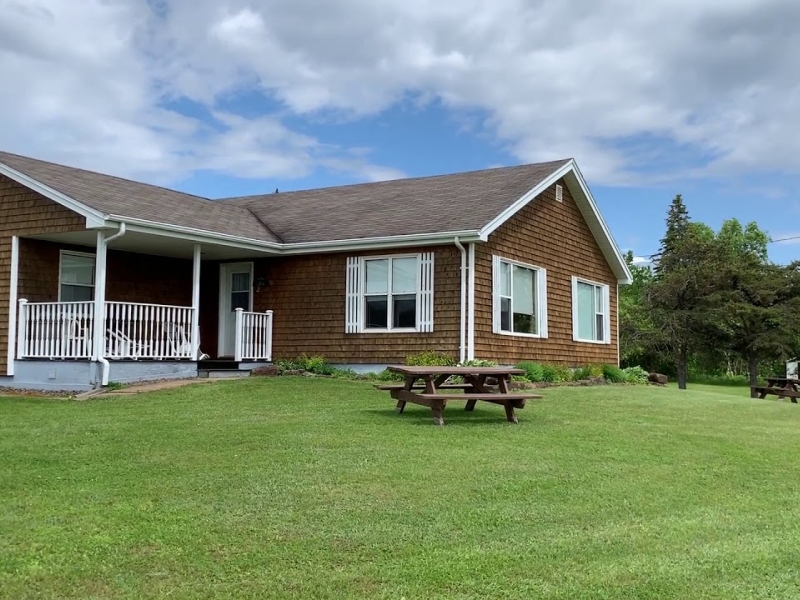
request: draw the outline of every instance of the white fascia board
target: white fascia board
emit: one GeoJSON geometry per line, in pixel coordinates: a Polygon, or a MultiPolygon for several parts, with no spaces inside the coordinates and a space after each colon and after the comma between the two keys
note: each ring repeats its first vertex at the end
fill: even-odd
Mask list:
{"type": "Polygon", "coordinates": [[[104,225],[108,227],[113,227],[118,223],[127,223],[127,232],[133,232],[185,240],[197,243],[211,244],[261,252],[267,252],[280,253],[282,245],[274,243],[255,240],[201,230],[163,224],[127,217],[111,215],[104,225]]]}
{"type": "Polygon", "coordinates": [[[572,159],[526,193],[486,225],[480,232],[481,237],[487,239],[489,235],[495,231],[529,203],[532,200],[572,170],[575,161],[572,159]]]}
{"type": "Polygon", "coordinates": [[[175,226],[122,216],[110,215],[104,226],[111,227],[118,223],[124,222],[128,224],[128,231],[176,238],[201,243],[209,243],[248,250],[284,255],[291,255],[393,248],[427,245],[437,245],[452,244],[456,236],[465,241],[480,241],[478,232],[450,232],[429,234],[394,236],[372,238],[287,244],[283,243],[267,242],[190,228],[175,226]]]}
{"type": "Polygon", "coordinates": [[[284,244],[284,254],[291,255],[303,254],[381,249],[430,245],[440,245],[453,244],[456,238],[464,242],[480,241],[479,231],[461,231],[459,232],[447,232],[428,234],[406,235],[371,238],[284,244]]]}
{"type": "Polygon", "coordinates": [[[595,220],[600,227],[603,235],[605,244],[612,253],[613,261],[606,254],[606,257],[618,278],[618,283],[625,285],[632,283],[632,275],[613,236],[598,207],[580,170],[575,162],[571,161],[571,173],[578,184],[595,220]],[[613,262],[617,263],[615,266],[613,262]]]}
{"type": "Polygon", "coordinates": [[[87,219],[87,227],[94,226],[98,223],[104,222],[105,216],[100,212],[46,185],[3,163],[0,163],[0,174],[4,175],[9,178],[34,191],[83,216],[87,219]]]}
{"type": "MultiPolygon", "coordinates": [[[[612,235],[598,208],[596,203],[575,161],[570,160],[540,183],[526,193],[483,228],[480,232],[481,241],[488,241],[489,235],[495,231],[541,193],[563,177],[568,181],[574,180],[585,203],[589,210],[589,217],[594,220],[599,229],[600,239],[597,240],[620,284],[631,284],[632,276],[612,235]]],[[[577,197],[575,199],[580,208],[581,198],[577,197]]],[[[590,227],[597,237],[597,232],[593,229],[590,222],[590,227]]],[[[574,189],[570,189],[573,195],[577,196],[574,189]]],[[[584,218],[588,216],[582,211],[584,218]]]]}

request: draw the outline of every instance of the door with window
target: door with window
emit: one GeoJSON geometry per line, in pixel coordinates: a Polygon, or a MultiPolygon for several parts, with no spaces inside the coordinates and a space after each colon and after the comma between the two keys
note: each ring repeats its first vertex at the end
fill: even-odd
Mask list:
{"type": "Polygon", "coordinates": [[[220,303],[218,357],[230,357],[234,356],[236,309],[241,308],[245,311],[252,311],[252,302],[253,263],[223,263],[220,268],[220,303]]]}

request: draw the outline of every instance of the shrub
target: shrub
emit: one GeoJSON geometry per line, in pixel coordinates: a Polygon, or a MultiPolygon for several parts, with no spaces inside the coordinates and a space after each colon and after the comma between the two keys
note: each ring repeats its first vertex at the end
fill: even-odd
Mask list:
{"type": "Polygon", "coordinates": [[[405,378],[401,375],[390,371],[386,369],[378,373],[367,373],[367,379],[371,380],[383,382],[387,382],[403,380],[405,378]]]}
{"type": "Polygon", "coordinates": [[[546,364],[542,366],[542,381],[549,383],[556,383],[560,381],[560,374],[558,369],[555,366],[546,364]]]}
{"type": "Polygon", "coordinates": [[[525,378],[529,381],[535,383],[545,381],[544,376],[544,366],[538,363],[530,361],[522,361],[516,365],[516,368],[525,371],[525,378]]]}
{"type": "Polygon", "coordinates": [[[551,368],[553,372],[554,382],[563,382],[572,381],[573,377],[573,373],[571,369],[564,365],[552,365],[551,368]]]}
{"type": "Polygon", "coordinates": [[[604,376],[603,368],[599,365],[589,365],[577,368],[573,376],[575,381],[579,381],[600,378],[604,376]]]}
{"type": "Polygon", "coordinates": [[[291,371],[295,370],[308,372],[320,375],[334,375],[337,370],[332,365],[328,364],[323,356],[308,356],[304,354],[294,359],[287,359],[279,360],[276,364],[280,372],[291,371]]]}
{"type": "Polygon", "coordinates": [[[450,356],[444,354],[431,351],[428,351],[413,355],[406,356],[405,364],[409,366],[455,366],[458,362],[450,356]]]}
{"type": "Polygon", "coordinates": [[[495,362],[487,360],[479,359],[472,359],[474,360],[465,361],[459,364],[459,366],[478,367],[493,367],[498,365],[495,362]]]}
{"type": "Polygon", "coordinates": [[[748,386],[750,385],[748,376],[744,375],[692,375],[689,382],[702,384],[724,386],[748,386]]]}
{"type": "Polygon", "coordinates": [[[625,373],[618,367],[614,365],[607,364],[602,366],[603,376],[606,381],[613,383],[624,383],[626,379],[625,373]]]}
{"type": "Polygon", "coordinates": [[[627,368],[622,371],[625,378],[625,382],[631,384],[646,384],[648,381],[648,372],[640,366],[633,366],[627,368]]]}

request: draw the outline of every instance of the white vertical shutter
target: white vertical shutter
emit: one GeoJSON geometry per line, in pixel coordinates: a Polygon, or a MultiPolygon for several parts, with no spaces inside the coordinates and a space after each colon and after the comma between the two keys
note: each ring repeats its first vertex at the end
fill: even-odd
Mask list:
{"type": "Polygon", "coordinates": [[[358,333],[360,326],[360,303],[361,272],[360,268],[361,262],[358,257],[347,257],[346,284],[346,316],[345,321],[346,333],[358,333]]]}
{"type": "Polygon", "coordinates": [[[539,268],[538,287],[538,293],[539,315],[540,319],[539,328],[540,337],[544,338],[548,338],[548,326],[547,303],[547,282],[546,269],[542,268],[539,268]]]}
{"type": "Polygon", "coordinates": [[[419,280],[419,292],[417,305],[419,330],[421,332],[432,332],[434,325],[433,321],[434,305],[434,252],[429,252],[420,254],[418,282],[419,280]]]}
{"type": "Polygon", "coordinates": [[[579,312],[578,307],[578,279],[574,275],[572,278],[572,318],[573,340],[577,341],[579,337],[578,316],[579,312]]]}
{"type": "Polygon", "coordinates": [[[611,344],[611,334],[610,323],[611,325],[610,316],[610,289],[608,285],[603,285],[604,319],[604,338],[603,342],[607,344],[611,344]]]}
{"type": "Polygon", "coordinates": [[[501,320],[500,293],[500,257],[493,255],[492,259],[493,289],[493,300],[492,304],[493,324],[493,333],[500,333],[501,320]]]}

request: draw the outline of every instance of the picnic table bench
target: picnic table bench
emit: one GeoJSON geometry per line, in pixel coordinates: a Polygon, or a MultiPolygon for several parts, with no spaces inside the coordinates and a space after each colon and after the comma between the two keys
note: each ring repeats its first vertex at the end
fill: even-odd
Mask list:
{"type": "Polygon", "coordinates": [[[391,397],[397,400],[397,411],[402,414],[407,402],[430,407],[435,425],[444,425],[442,413],[448,400],[466,400],[465,411],[472,412],[478,400],[503,406],[509,422],[518,423],[514,408],[522,409],[528,399],[541,399],[539,394],[511,392],[509,384],[512,376],[524,374],[522,370],[503,367],[435,367],[389,366],[388,370],[404,377],[404,383],[391,385],[376,385],[378,389],[390,391],[391,397]],[[460,377],[464,383],[449,382],[450,377],[460,377]]]}
{"type": "Polygon", "coordinates": [[[794,403],[798,403],[797,400],[800,396],[800,380],[792,378],[780,377],[769,377],[765,386],[751,386],[751,396],[755,397],[757,394],[759,399],[764,399],[769,395],[776,395],[779,399],[788,398],[794,403]]]}

